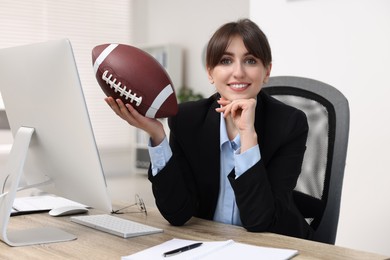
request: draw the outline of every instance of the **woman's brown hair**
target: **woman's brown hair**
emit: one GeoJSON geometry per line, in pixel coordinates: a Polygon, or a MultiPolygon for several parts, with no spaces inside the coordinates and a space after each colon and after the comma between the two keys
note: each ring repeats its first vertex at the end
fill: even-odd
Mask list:
{"type": "Polygon", "coordinates": [[[257,58],[261,60],[264,66],[268,66],[272,62],[272,58],[270,46],[268,40],[266,36],[262,31],[255,23],[248,19],[242,19],[235,22],[231,22],[224,25],[219,28],[214,34],[209,41],[207,48],[206,57],[206,64],[208,69],[212,69],[217,66],[225,52],[232,37],[237,35],[242,38],[245,46],[249,53],[253,55],[257,58]]]}

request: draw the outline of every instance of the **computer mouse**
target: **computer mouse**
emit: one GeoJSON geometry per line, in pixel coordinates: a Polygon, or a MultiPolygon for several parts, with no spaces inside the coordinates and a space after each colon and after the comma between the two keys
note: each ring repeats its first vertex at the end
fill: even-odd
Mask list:
{"type": "Polygon", "coordinates": [[[69,215],[80,214],[88,212],[88,209],[84,207],[78,206],[65,206],[63,207],[55,208],[49,211],[49,215],[52,216],[56,217],[59,216],[65,216],[69,215]]]}

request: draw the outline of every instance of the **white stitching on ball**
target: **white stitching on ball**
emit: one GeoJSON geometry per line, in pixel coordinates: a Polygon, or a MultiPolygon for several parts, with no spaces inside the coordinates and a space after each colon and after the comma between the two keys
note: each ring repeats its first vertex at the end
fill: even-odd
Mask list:
{"type": "Polygon", "coordinates": [[[103,73],[102,78],[110,87],[114,89],[115,92],[120,92],[120,96],[122,97],[123,95],[126,100],[130,99],[130,101],[132,104],[135,100],[136,104],[136,106],[139,106],[141,104],[142,100],[142,96],[137,97],[137,95],[136,93],[132,94],[130,88],[127,92],[126,90],[126,86],[121,87],[121,82],[116,83],[116,79],[117,80],[115,77],[112,81],[111,79],[113,75],[111,73],[107,78],[109,71],[107,70],[103,73]]]}

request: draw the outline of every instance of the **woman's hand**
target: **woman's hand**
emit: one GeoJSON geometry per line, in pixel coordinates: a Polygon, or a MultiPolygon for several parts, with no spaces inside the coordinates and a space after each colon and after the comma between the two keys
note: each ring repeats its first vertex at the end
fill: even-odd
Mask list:
{"type": "Polygon", "coordinates": [[[255,114],[256,104],[256,100],[252,98],[250,99],[241,99],[230,101],[223,98],[219,98],[218,103],[222,106],[216,109],[217,112],[221,112],[227,120],[231,120],[238,131],[240,135],[241,139],[241,153],[248,149],[258,144],[257,139],[257,135],[254,126],[255,114]]]}
{"type": "Polygon", "coordinates": [[[106,102],[117,115],[131,125],[135,127],[143,130],[148,133],[151,138],[153,146],[160,144],[165,137],[165,132],[162,124],[159,120],[146,117],[140,114],[129,104],[124,104],[120,99],[114,100],[111,96],[104,99],[106,102]]]}

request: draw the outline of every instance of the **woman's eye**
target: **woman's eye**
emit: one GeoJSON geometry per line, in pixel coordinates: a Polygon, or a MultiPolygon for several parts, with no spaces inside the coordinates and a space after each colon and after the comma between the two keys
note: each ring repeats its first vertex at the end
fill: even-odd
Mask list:
{"type": "Polygon", "coordinates": [[[251,64],[252,65],[257,63],[256,59],[252,58],[248,58],[245,62],[248,64],[251,64]]]}
{"type": "Polygon", "coordinates": [[[222,58],[220,62],[220,64],[227,65],[232,63],[232,61],[228,58],[222,58]]]}

